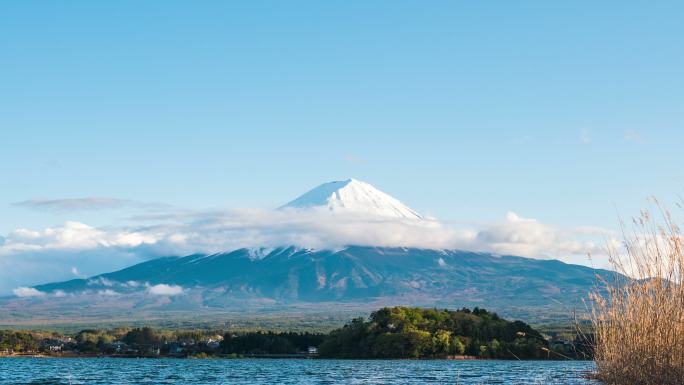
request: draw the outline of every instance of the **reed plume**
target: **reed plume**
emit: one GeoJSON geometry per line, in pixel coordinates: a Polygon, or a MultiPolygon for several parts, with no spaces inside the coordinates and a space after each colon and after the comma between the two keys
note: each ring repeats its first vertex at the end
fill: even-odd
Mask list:
{"type": "Polygon", "coordinates": [[[597,377],[606,384],[657,385],[684,384],[684,287],[682,280],[684,276],[684,260],[681,231],[668,211],[658,208],[659,215],[656,221],[649,211],[643,211],[630,232],[623,230],[624,243],[621,247],[609,246],[610,261],[616,273],[612,278],[603,280],[590,297],[592,301],[591,317],[594,335],[597,377]]]}

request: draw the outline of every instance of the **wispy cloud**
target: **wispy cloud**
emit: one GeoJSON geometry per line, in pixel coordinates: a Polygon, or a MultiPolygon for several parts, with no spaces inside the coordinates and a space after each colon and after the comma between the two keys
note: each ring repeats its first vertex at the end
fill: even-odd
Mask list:
{"type": "MultiPolygon", "coordinates": [[[[155,255],[202,252],[211,253],[245,247],[274,247],[294,245],[319,249],[343,247],[349,245],[432,248],[440,249],[459,248],[513,254],[541,258],[554,258],[562,255],[584,253],[596,249],[595,242],[581,239],[603,237],[610,232],[604,229],[585,227],[571,229],[561,228],[509,212],[504,221],[483,225],[478,228],[453,228],[433,219],[417,221],[367,216],[337,214],[321,211],[269,210],[244,209],[213,212],[186,213],[181,221],[171,221],[173,217],[154,225],[131,228],[97,228],[78,222],[67,222],[62,225],[38,230],[20,228],[8,234],[4,242],[0,246],[0,256],[29,251],[111,249],[131,251],[140,250],[155,255]]],[[[73,275],[77,272],[71,264],[69,270],[73,275]]],[[[160,214],[157,219],[168,219],[160,214]]]]}
{"type": "Polygon", "coordinates": [[[46,294],[34,288],[28,287],[19,287],[12,290],[13,294],[18,297],[34,297],[43,296],[46,294]]]}
{"type": "Polygon", "coordinates": [[[108,210],[125,208],[146,209],[152,209],[154,210],[167,208],[170,206],[159,203],[147,203],[130,200],[107,197],[85,197],[83,198],[47,199],[32,199],[14,203],[13,206],[42,211],[61,213],[88,211],[108,210]]]}
{"type": "Polygon", "coordinates": [[[154,243],[158,241],[152,234],[122,229],[99,229],[76,221],[67,221],[63,225],[37,230],[32,230],[24,228],[19,228],[8,234],[0,246],[0,256],[23,251],[66,250],[76,250],[91,249],[101,247],[134,247],[146,243],[154,243]]]}
{"type": "Polygon", "coordinates": [[[161,296],[173,296],[178,295],[183,293],[183,288],[177,285],[159,284],[147,287],[147,291],[149,294],[161,296]]]}
{"type": "Polygon", "coordinates": [[[580,133],[580,139],[581,143],[586,144],[588,144],[592,142],[591,133],[586,129],[582,129],[580,133]]]}
{"type": "Polygon", "coordinates": [[[623,136],[626,141],[635,142],[639,142],[641,141],[641,137],[638,131],[633,129],[628,129],[624,131],[623,136]]]}
{"type": "Polygon", "coordinates": [[[120,295],[120,293],[110,289],[103,289],[105,290],[100,290],[96,293],[101,296],[105,296],[109,297],[116,296],[120,295]]]}
{"type": "MultiPolygon", "coordinates": [[[[544,223],[534,219],[524,218],[513,212],[508,212],[505,221],[484,226],[477,234],[477,239],[472,246],[475,248],[496,253],[524,256],[542,259],[558,259],[574,263],[586,263],[588,253],[594,254],[598,259],[605,254],[603,242],[618,235],[608,229],[586,227],[570,228],[564,228],[544,223]]],[[[606,261],[596,261],[604,266],[606,261]]]]}
{"type": "Polygon", "coordinates": [[[548,259],[554,258],[576,263],[586,263],[586,253],[603,254],[602,241],[613,235],[607,230],[587,227],[575,228],[563,228],[520,216],[510,211],[502,221],[475,226],[448,225],[432,218],[418,221],[331,213],[326,211],[237,209],[218,211],[188,211],[180,213],[159,213],[145,219],[147,224],[153,216],[155,223],[150,225],[120,228],[99,228],[78,222],[67,222],[61,225],[37,230],[20,228],[8,234],[0,245],[0,293],[13,287],[32,285],[80,275],[90,275],[124,267],[143,260],[166,255],[185,255],[193,253],[212,253],[243,248],[275,247],[293,245],[317,249],[339,248],[350,245],[472,250],[548,259]]]}
{"type": "Polygon", "coordinates": [[[354,165],[362,164],[366,163],[366,160],[362,157],[356,154],[350,153],[343,155],[343,157],[344,161],[350,164],[356,164],[354,165]]]}

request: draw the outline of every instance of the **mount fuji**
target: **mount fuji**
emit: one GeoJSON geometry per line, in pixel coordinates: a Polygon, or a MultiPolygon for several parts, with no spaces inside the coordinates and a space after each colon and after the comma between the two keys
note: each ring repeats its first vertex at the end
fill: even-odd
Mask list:
{"type": "MultiPolygon", "coordinates": [[[[66,317],[69,321],[104,317],[109,320],[124,317],[128,319],[177,316],[207,317],[228,312],[280,312],[295,311],[302,317],[313,312],[332,314],[348,309],[362,312],[386,305],[407,305],[449,307],[478,306],[494,310],[504,315],[525,319],[569,318],[573,307],[582,309],[582,301],[595,286],[598,278],[608,279],[615,273],[561,262],[456,250],[348,245],[336,250],[314,250],[291,245],[279,247],[230,250],[218,253],[157,258],[117,271],[87,278],[40,285],[30,288],[41,296],[0,298],[0,323],[10,324],[21,319],[66,317]]],[[[396,199],[365,182],[349,179],[323,184],[282,206],[278,210],[330,212],[334,215],[376,217],[406,221],[425,221],[422,216],[396,199]]]]}
{"type": "Polygon", "coordinates": [[[352,178],[344,181],[335,181],[322,184],[283,206],[279,209],[327,210],[333,213],[355,214],[414,220],[421,220],[422,216],[398,200],[367,183],[352,178]]]}

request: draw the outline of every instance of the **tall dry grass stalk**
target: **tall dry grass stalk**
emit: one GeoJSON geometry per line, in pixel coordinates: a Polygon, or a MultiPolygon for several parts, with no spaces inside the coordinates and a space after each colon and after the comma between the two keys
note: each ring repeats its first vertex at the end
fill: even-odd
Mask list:
{"type": "Polygon", "coordinates": [[[592,294],[592,320],[595,342],[595,359],[598,378],[608,384],[653,385],[684,384],[684,258],[681,232],[668,211],[659,209],[663,219],[655,221],[649,212],[643,212],[639,219],[634,220],[634,230],[627,234],[623,226],[624,244],[620,247],[611,247],[609,251],[611,263],[617,273],[612,279],[603,281],[602,286],[592,294]]]}

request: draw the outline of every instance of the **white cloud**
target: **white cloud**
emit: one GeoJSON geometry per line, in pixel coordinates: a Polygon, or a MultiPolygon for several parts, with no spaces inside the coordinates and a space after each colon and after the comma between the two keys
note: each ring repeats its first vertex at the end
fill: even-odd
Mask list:
{"type": "Polygon", "coordinates": [[[627,141],[638,142],[642,139],[638,131],[633,129],[628,129],[624,131],[624,139],[627,141]]]}
{"type": "Polygon", "coordinates": [[[86,197],[82,198],[50,199],[34,199],[13,203],[13,206],[26,208],[41,211],[60,213],[105,210],[129,208],[148,210],[153,210],[169,208],[169,206],[161,203],[139,202],[131,200],[108,197],[86,197]]]}
{"type": "Polygon", "coordinates": [[[102,296],[116,296],[120,294],[110,289],[104,289],[106,290],[102,290],[98,291],[98,294],[102,296]]]}
{"type": "Polygon", "coordinates": [[[169,296],[173,296],[178,295],[183,293],[183,289],[181,286],[175,285],[159,284],[148,287],[147,292],[152,295],[169,296]]]}
{"type": "Polygon", "coordinates": [[[51,227],[40,230],[32,230],[20,228],[8,234],[4,241],[0,246],[0,256],[23,251],[33,251],[75,249],[90,249],[100,247],[134,247],[146,243],[154,244],[157,240],[154,235],[122,229],[118,230],[97,229],[86,224],[74,221],[67,221],[62,226],[51,227]]]}
{"type": "Polygon", "coordinates": [[[522,217],[513,212],[509,212],[506,217],[506,221],[487,226],[478,232],[476,240],[473,244],[474,248],[496,253],[523,256],[544,259],[559,259],[567,262],[588,264],[588,253],[593,254],[602,265],[597,267],[606,267],[605,249],[601,246],[606,239],[613,239],[614,233],[606,229],[585,227],[573,229],[566,229],[540,222],[534,219],[522,217]]]}
{"type": "Polygon", "coordinates": [[[142,218],[148,224],[144,226],[121,228],[97,228],[75,221],[44,229],[18,229],[10,233],[0,245],[0,293],[19,286],[27,286],[71,278],[75,275],[90,276],[119,269],[154,257],[198,253],[212,253],[245,247],[252,248],[293,245],[317,249],[336,249],[349,245],[473,250],[538,258],[555,258],[570,262],[588,264],[586,253],[591,252],[598,256],[603,255],[601,246],[611,234],[605,230],[587,227],[572,229],[558,227],[509,212],[503,222],[459,228],[431,219],[420,221],[338,214],[318,211],[309,211],[240,209],[236,210],[174,213],[165,215],[159,213],[142,218]]]}
{"type": "Polygon", "coordinates": [[[580,133],[580,140],[583,144],[587,144],[591,143],[591,135],[588,129],[582,129],[580,133]]]}
{"type": "Polygon", "coordinates": [[[103,286],[111,287],[115,285],[115,282],[103,277],[99,277],[94,279],[90,279],[87,281],[87,285],[92,286],[102,285],[103,286]]]}
{"type": "Polygon", "coordinates": [[[46,294],[34,288],[28,287],[19,287],[12,290],[13,294],[18,297],[36,297],[43,296],[46,294]]]}
{"type": "Polygon", "coordinates": [[[37,210],[59,212],[65,212],[110,209],[128,206],[134,203],[132,201],[106,197],[87,197],[85,198],[53,199],[32,199],[14,203],[13,206],[22,207],[37,210]]]}

